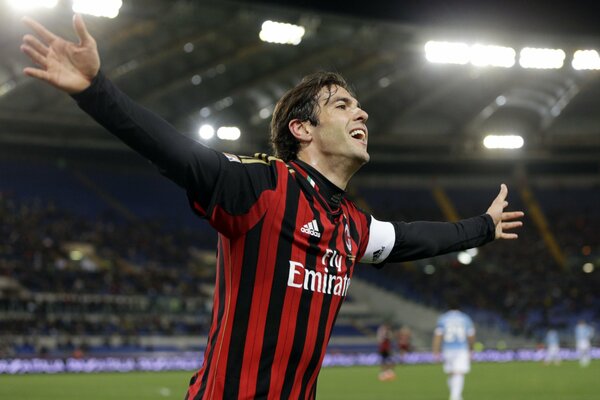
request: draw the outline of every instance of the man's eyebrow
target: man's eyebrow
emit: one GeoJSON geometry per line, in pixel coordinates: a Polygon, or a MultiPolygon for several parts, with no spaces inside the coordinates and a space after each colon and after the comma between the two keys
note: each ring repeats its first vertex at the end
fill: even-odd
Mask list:
{"type": "Polygon", "coordinates": [[[350,105],[354,103],[356,103],[357,107],[360,108],[361,108],[360,103],[356,100],[352,98],[343,96],[340,96],[338,97],[334,95],[335,96],[331,99],[331,103],[336,103],[334,102],[342,101],[348,105],[350,105]]]}

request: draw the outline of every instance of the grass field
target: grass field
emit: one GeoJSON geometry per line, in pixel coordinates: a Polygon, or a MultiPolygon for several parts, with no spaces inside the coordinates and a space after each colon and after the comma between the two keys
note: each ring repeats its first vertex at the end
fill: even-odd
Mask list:
{"type": "MultiPolygon", "coordinates": [[[[185,391],[191,372],[173,372],[149,373],[121,373],[36,375],[0,376],[0,400],[34,400],[51,399],[72,400],[84,398],[88,400],[121,399],[133,400],[142,399],[183,399],[185,391]]],[[[596,361],[583,370],[576,362],[566,362],[559,366],[547,366],[537,363],[510,363],[502,364],[480,363],[474,364],[471,373],[467,376],[464,395],[465,400],[600,400],[600,362],[596,361]]],[[[385,400],[389,399],[428,400],[446,400],[448,396],[444,376],[439,365],[398,366],[396,380],[389,382],[378,382],[377,377],[378,369],[374,367],[340,367],[323,369],[319,378],[317,397],[321,400],[385,400]]]]}

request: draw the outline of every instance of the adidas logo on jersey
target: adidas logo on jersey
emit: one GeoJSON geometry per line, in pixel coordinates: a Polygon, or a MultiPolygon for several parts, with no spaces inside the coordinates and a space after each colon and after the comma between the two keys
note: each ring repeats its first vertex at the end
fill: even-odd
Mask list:
{"type": "Polygon", "coordinates": [[[300,229],[302,233],[305,233],[315,237],[320,238],[321,236],[318,225],[316,219],[313,219],[312,221],[303,225],[300,229]]]}

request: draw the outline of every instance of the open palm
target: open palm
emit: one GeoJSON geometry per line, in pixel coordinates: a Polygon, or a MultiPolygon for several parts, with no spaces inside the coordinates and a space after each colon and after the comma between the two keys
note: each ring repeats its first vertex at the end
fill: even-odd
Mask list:
{"type": "Polygon", "coordinates": [[[515,233],[510,233],[506,231],[522,226],[522,221],[519,220],[515,221],[515,219],[519,219],[525,215],[522,211],[512,211],[508,212],[504,211],[508,204],[506,200],[508,192],[507,185],[502,184],[498,195],[494,200],[488,209],[487,212],[493,219],[495,226],[495,239],[517,239],[518,235],[515,233]]]}
{"type": "Polygon", "coordinates": [[[40,38],[27,34],[23,38],[21,49],[38,67],[25,67],[24,74],[45,81],[58,88],[72,94],[80,92],[87,88],[92,80],[98,73],[100,66],[100,61],[95,40],[88,32],[80,15],[75,15],[73,21],[74,29],[80,39],[79,43],[70,42],[52,33],[35,20],[27,17],[23,18],[23,22],[33,30],[40,38]]]}

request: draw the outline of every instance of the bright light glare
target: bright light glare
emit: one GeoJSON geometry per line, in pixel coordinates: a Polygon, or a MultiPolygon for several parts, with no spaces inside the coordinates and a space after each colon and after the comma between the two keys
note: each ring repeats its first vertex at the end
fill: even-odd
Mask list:
{"type": "Polygon", "coordinates": [[[466,252],[464,251],[458,253],[457,258],[460,263],[466,265],[470,264],[472,261],[472,256],[466,252]]]}
{"type": "Polygon", "coordinates": [[[430,41],[425,44],[425,55],[427,60],[433,63],[444,63],[465,65],[470,62],[472,65],[481,67],[488,66],[510,68],[515,64],[515,59],[516,53],[513,48],[500,46],[491,45],[475,44],[471,46],[462,42],[430,41]]]}
{"type": "Polygon", "coordinates": [[[478,252],[478,249],[476,248],[470,248],[472,249],[468,249],[467,248],[466,253],[473,257],[477,256],[478,252]]]}
{"type": "Polygon", "coordinates": [[[234,141],[239,139],[241,135],[241,132],[239,128],[235,127],[220,127],[217,131],[217,137],[223,140],[230,140],[234,141]]]}
{"type": "Polygon", "coordinates": [[[600,57],[599,53],[595,50],[577,50],[574,54],[572,62],[572,67],[577,70],[596,70],[600,69],[600,57]]]}
{"type": "Polygon", "coordinates": [[[119,11],[122,5],[122,0],[104,0],[100,1],[94,0],[73,0],[72,10],[77,13],[86,14],[101,17],[114,18],[119,15],[119,11]]]}
{"type": "Polygon", "coordinates": [[[491,149],[516,149],[520,148],[524,145],[524,141],[522,137],[518,135],[489,135],[484,138],[483,143],[486,148],[491,149]]]}
{"type": "Polygon", "coordinates": [[[583,272],[588,273],[592,273],[594,270],[594,265],[591,263],[585,263],[583,266],[583,272]]]}
{"type": "Polygon", "coordinates": [[[301,26],[285,23],[276,22],[268,20],[262,24],[262,28],[259,34],[260,39],[266,42],[282,44],[288,44],[297,45],[300,43],[305,32],[305,28],[301,26]]]}
{"type": "Polygon", "coordinates": [[[470,59],[470,48],[466,43],[458,42],[446,42],[430,41],[425,44],[425,55],[427,60],[433,63],[441,63],[458,64],[463,65],[468,63],[470,59]]]}
{"type": "Polygon", "coordinates": [[[83,253],[79,250],[72,250],[69,254],[71,260],[76,261],[78,261],[82,259],[83,257],[83,253]]]}
{"type": "Polygon", "coordinates": [[[471,54],[470,61],[472,65],[483,67],[487,66],[508,68],[512,67],[515,63],[516,52],[513,48],[500,46],[475,44],[470,48],[471,54]]]}
{"type": "Polygon", "coordinates": [[[519,63],[523,68],[542,69],[559,69],[563,67],[565,56],[565,52],[561,49],[535,48],[523,48],[520,53],[519,63]]]}
{"type": "Polygon", "coordinates": [[[22,11],[26,11],[41,8],[46,8],[50,9],[55,7],[59,0],[6,0],[9,6],[16,10],[22,11]]]}
{"type": "Polygon", "coordinates": [[[198,133],[201,138],[205,140],[209,140],[210,139],[214,136],[215,132],[214,128],[211,125],[205,124],[199,128],[198,133]]]}

